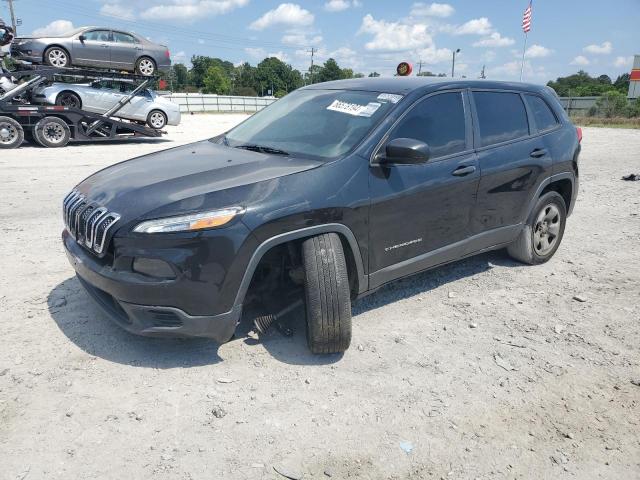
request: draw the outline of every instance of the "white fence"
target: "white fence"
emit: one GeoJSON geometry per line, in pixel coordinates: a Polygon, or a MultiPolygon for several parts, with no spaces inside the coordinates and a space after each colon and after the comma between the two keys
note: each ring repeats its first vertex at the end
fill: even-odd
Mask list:
{"type": "Polygon", "coordinates": [[[276,98],[234,96],[227,96],[213,95],[194,93],[171,93],[166,98],[179,105],[181,112],[255,112],[260,110],[274,102],[276,98]]]}

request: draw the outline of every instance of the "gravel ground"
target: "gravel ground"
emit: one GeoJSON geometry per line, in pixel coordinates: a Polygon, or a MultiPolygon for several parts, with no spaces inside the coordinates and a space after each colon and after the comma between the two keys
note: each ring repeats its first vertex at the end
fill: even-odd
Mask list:
{"type": "Polygon", "coordinates": [[[124,159],[222,132],[243,117],[239,115],[186,116],[183,126],[172,128],[166,141],[71,146],[61,150],[28,147],[0,153],[0,241],[0,315],[3,331],[0,343],[0,479],[152,478],[157,479],[278,479],[276,469],[295,478],[429,479],[452,478],[640,479],[640,215],[640,182],[623,182],[621,175],[640,171],[640,131],[584,128],[580,196],[560,249],[551,262],[536,268],[513,263],[501,251],[483,255],[397,282],[354,305],[353,347],[342,356],[311,356],[306,347],[301,325],[289,339],[274,331],[258,342],[243,334],[219,347],[207,340],[161,340],[132,336],[112,324],[88,299],[69,267],[60,242],[60,201],[77,182],[96,170],[124,159]]]}

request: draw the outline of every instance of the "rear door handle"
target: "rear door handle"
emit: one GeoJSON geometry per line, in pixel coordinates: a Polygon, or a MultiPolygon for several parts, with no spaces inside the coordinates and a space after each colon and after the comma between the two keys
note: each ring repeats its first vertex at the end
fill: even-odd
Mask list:
{"type": "Polygon", "coordinates": [[[537,148],[531,152],[530,156],[534,158],[539,158],[544,156],[548,153],[546,149],[541,148],[537,148]]]}
{"type": "Polygon", "coordinates": [[[473,166],[461,166],[452,172],[452,175],[457,176],[465,176],[475,172],[477,167],[473,166]]]}

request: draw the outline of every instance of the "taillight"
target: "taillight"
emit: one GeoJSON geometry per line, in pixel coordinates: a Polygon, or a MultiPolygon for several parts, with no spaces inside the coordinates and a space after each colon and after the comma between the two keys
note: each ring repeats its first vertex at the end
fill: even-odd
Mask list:
{"type": "Polygon", "coordinates": [[[166,58],[170,58],[170,51],[167,49],[165,52],[165,54],[166,58]]]}
{"type": "Polygon", "coordinates": [[[577,134],[579,143],[581,143],[583,136],[583,135],[581,127],[576,127],[577,134]]]}

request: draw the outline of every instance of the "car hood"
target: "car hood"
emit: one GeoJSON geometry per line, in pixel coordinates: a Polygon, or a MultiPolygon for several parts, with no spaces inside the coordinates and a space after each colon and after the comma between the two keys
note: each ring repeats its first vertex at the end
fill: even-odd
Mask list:
{"type": "MultiPolygon", "coordinates": [[[[206,140],[195,143],[135,158],[106,168],[90,176],[78,185],[77,190],[86,195],[87,199],[121,215],[125,222],[141,218],[177,214],[196,211],[203,208],[209,208],[207,196],[221,191],[297,173],[321,166],[322,162],[316,160],[258,153],[224,146],[206,140]]],[[[230,205],[216,205],[212,208],[226,207],[230,205]]]]}

